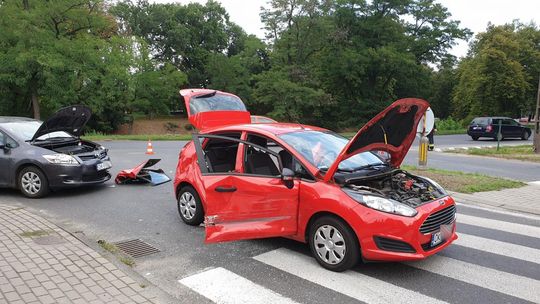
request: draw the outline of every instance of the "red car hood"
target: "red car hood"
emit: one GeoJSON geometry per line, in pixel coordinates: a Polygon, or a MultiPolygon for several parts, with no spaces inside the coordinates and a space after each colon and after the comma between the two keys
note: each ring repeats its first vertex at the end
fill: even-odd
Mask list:
{"type": "Polygon", "coordinates": [[[395,167],[399,167],[403,161],[415,138],[417,130],[417,126],[430,104],[425,100],[413,98],[404,98],[396,101],[364,125],[352,139],[347,144],[325,174],[324,180],[328,181],[332,179],[340,163],[345,160],[357,154],[368,151],[380,150],[388,152],[391,157],[390,164],[395,167]]]}

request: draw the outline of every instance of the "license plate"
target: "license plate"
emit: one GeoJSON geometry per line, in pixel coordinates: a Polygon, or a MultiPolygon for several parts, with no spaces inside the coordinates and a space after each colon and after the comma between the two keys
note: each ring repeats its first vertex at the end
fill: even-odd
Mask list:
{"type": "Polygon", "coordinates": [[[443,238],[442,233],[442,231],[438,231],[440,232],[433,233],[431,239],[430,247],[433,247],[437,245],[442,242],[443,238]]]}
{"type": "Polygon", "coordinates": [[[478,130],[482,129],[482,127],[473,127],[474,130],[478,130]]]}
{"type": "Polygon", "coordinates": [[[112,167],[112,163],[109,161],[105,161],[101,163],[98,163],[96,166],[96,167],[98,171],[100,171],[111,168],[112,167]]]}

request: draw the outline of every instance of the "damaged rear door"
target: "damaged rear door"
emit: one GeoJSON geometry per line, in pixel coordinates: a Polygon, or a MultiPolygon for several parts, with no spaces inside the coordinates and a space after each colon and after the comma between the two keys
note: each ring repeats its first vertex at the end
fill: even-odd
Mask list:
{"type": "Polygon", "coordinates": [[[244,147],[249,145],[257,148],[262,153],[267,153],[277,158],[281,169],[281,162],[277,153],[262,147],[240,139],[216,135],[204,135],[194,134],[193,136],[204,188],[206,242],[209,243],[249,239],[295,235],[297,228],[297,219],[299,192],[299,181],[295,180],[287,186],[279,174],[275,176],[268,176],[242,173],[242,161],[235,161],[234,170],[218,172],[218,168],[214,168],[210,162],[215,157],[210,155],[212,151],[205,151],[201,142],[215,139],[238,144],[236,159],[241,159],[244,147]]]}

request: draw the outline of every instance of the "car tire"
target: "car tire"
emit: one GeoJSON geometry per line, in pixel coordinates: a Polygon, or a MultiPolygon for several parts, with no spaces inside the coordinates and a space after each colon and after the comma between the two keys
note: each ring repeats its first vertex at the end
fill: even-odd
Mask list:
{"type": "Polygon", "coordinates": [[[47,178],[43,171],[38,168],[34,166],[30,166],[22,169],[19,173],[17,179],[18,183],[18,187],[22,194],[29,198],[40,198],[46,196],[50,190],[47,178]]]}
{"type": "Polygon", "coordinates": [[[471,137],[473,141],[476,141],[480,138],[477,136],[471,136],[471,137]]]}
{"type": "Polygon", "coordinates": [[[201,200],[197,192],[193,187],[189,186],[185,186],[178,192],[177,201],[177,205],[179,214],[181,218],[186,224],[194,226],[198,226],[203,222],[204,218],[204,211],[202,205],[201,200]]]}
{"type": "Polygon", "coordinates": [[[531,133],[525,130],[524,130],[521,137],[522,140],[528,140],[531,134],[531,133]]]}
{"type": "Polygon", "coordinates": [[[350,227],[342,220],[332,216],[323,216],[314,221],[310,228],[308,238],[310,248],[313,255],[319,264],[326,269],[337,272],[341,272],[353,267],[359,262],[360,256],[360,249],[356,235],[350,227]]]}

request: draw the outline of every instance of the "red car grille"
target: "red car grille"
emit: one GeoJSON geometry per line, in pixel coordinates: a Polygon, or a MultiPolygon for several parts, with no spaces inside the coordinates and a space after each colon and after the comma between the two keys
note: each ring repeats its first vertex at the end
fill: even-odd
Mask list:
{"type": "Polygon", "coordinates": [[[449,224],[453,222],[455,218],[456,208],[454,204],[448,207],[438,211],[430,215],[424,222],[420,228],[420,232],[424,234],[431,233],[435,231],[439,230],[440,226],[449,224]]]}

